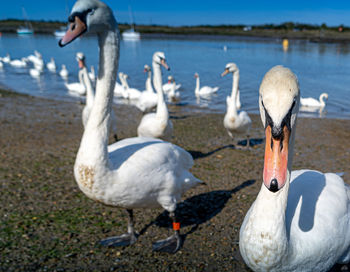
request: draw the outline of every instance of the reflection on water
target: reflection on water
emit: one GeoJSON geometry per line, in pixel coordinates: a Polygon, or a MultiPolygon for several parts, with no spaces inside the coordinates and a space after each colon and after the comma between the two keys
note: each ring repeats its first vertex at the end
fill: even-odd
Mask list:
{"type": "MultiPolygon", "coordinates": [[[[177,80],[177,84],[181,84],[181,105],[197,106],[200,110],[205,111],[226,112],[226,96],[231,94],[232,80],[223,80],[220,75],[227,62],[235,62],[240,69],[240,83],[242,110],[258,113],[258,89],[263,76],[272,66],[281,64],[292,69],[298,77],[303,97],[312,97],[317,98],[322,91],[329,93],[327,105],[321,116],[329,117],[350,118],[350,102],[349,98],[350,74],[350,45],[346,43],[320,44],[297,40],[289,40],[287,50],[283,50],[282,39],[271,39],[213,36],[192,36],[186,39],[175,36],[161,36],[161,38],[155,38],[143,39],[138,42],[121,42],[121,51],[119,69],[130,76],[129,85],[133,88],[144,90],[147,75],[143,73],[144,64],[151,64],[152,55],[156,51],[164,51],[171,69],[170,71],[163,71],[163,83],[169,75],[173,75],[177,80]],[[207,99],[197,100],[194,94],[195,85],[194,72],[198,72],[201,76],[201,85],[220,86],[218,94],[207,99]]],[[[38,35],[23,37],[15,35],[3,35],[0,39],[0,57],[5,56],[8,52],[14,60],[33,54],[33,50],[38,50],[43,56],[45,63],[53,57],[59,70],[62,64],[66,65],[70,74],[68,78],[69,83],[78,81],[78,67],[75,58],[75,53],[81,51],[86,55],[88,68],[91,64],[97,67],[98,59],[97,40],[93,37],[84,37],[64,48],[58,48],[58,40],[53,36],[44,36],[38,35]]],[[[29,77],[29,68],[23,69],[17,69],[6,64],[2,72],[0,69],[0,82],[18,91],[35,95],[67,100],[77,99],[68,94],[61,77],[45,70],[39,80],[29,77]]],[[[300,115],[315,116],[320,116],[319,112],[304,112],[300,115]]]]}

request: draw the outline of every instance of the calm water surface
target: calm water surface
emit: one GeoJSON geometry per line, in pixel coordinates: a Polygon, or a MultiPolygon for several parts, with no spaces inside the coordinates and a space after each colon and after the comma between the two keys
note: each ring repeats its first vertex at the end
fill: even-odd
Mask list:
{"type": "MultiPolygon", "coordinates": [[[[290,41],[289,51],[284,52],[281,45],[281,40],[232,37],[205,37],[199,36],[194,38],[170,37],[155,38],[149,37],[138,42],[121,42],[121,52],[119,70],[130,75],[129,86],[144,91],[146,75],[142,71],[145,63],[151,65],[152,54],[156,51],[164,51],[171,71],[163,71],[163,82],[168,75],[173,75],[177,83],[182,85],[181,92],[181,105],[192,105],[191,110],[196,110],[210,112],[225,112],[226,106],[226,96],[231,93],[232,85],[232,75],[221,78],[220,75],[224,70],[226,63],[234,61],[240,69],[240,83],[242,110],[258,113],[258,88],[264,74],[274,65],[281,64],[292,69],[298,77],[301,89],[302,97],[313,97],[318,98],[322,92],[326,92],[330,95],[324,112],[302,112],[304,116],[350,119],[350,46],[346,44],[320,44],[303,41],[290,41]],[[195,85],[194,72],[200,73],[201,85],[220,86],[219,92],[209,100],[196,100],[194,93],[195,85]],[[227,50],[222,50],[225,45],[227,50]]],[[[77,82],[78,67],[75,58],[76,52],[81,51],[86,55],[88,66],[93,65],[97,68],[98,59],[97,40],[93,37],[84,37],[62,49],[57,46],[58,41],[55,37],[46,35],[37,35],[30,37],[20,37],[16,35],[3,35],[0,39],[0,56],[4,57],[7,52],[14,59],[29,56],[36,49],[42,54],[45,62],[49,61],[53,56],[59,69],[65,63],[70,73],[68,82],[77,82]]],[[[69,95],[61,77],[46,70],[39,80],[30,77],[29,68],[19,69],[6,65],[0,73],[0,83],[17,91],[33,95],[65,100],[78,99],[69,95]]]]}

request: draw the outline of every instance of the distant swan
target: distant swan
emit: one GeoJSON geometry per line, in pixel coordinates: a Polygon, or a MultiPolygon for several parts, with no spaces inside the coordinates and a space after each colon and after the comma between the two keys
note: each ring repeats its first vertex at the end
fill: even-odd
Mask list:
{"type": "Polygon", "coordinates": [[[169,141],[171,139],[173,131],[173,126],[171,121],[169,118],[169,114],[167,106],[164,100],[164,95],[162,89],[162,83],[161,64],[165,69],[169,69],[165,59],[165,56],[163,52],[155,52],[153,56],[152,67],[153,65],[153,83],[158,95],[158,100],[156,113],[149,113],[144,115],[139,125],[137,130],[138,136],[158,138],[169,141]]]}
{"type": "Polygon", "coordinates": [[[30,76],[34,78],[40,78],[42,72],[40,70],[33,68],[32,67],[29,71],[30,76]]]}
{"type": "MultiPolygon", "coordinates": [[[[162,89],[163,87],[163,91],[166,95],[167,94],[172,90],[173,86],[172,82],[173,76],[169,75],[168,78],[168,82],[164,84],[163,83],[162,89]]],[[[181,86],[181,84],[177,84],[176,86],[175,84],[175,91],[177,91],[181,86]]]]}
{"type": "Polygon", "coordinates": [[[237,101],[239,81],[239,69],[235,63],[228,63],[225,68],[225,70],[222,74],[222,77],[229,73],[233,73],[232,94],[226,98],[227,106],[227,111],[225,115],[223,123],[230,137],[234,139],[234,133],[243,134],[247,136],[247,146],[249,146],[249,132],[252,125],[252,121],[246,111],[241,111],[238,115],[237,108],[237,101]]]}
{"type": "Polygon", "coordinates": [[[190,154],[178,146],[156,139],[141,137],[129,138],[107,146],[110,114],[111,110],[114,86],[117,72],[119,52],[119,32],[111,9],[102,2],[95,0],[78,0],[74,6],[70,17],[71,24],[65,36],[59,42],[60,46],[66,45],[82,34],[86,29],[97,32],[100,48],[99,69],[99,75],[97,79],[95,101],[81,141],[74,168],[74,175],[80,189],[90,198],[106,205],[127,209],[128,217],[128,232],[121,236],[111,237],[101,241],[101,245],[112,246],[126,246],[135,243],[137,239],[137,235],[134,229],[133,209],[162,207],[168,211],[173,223],[174,235],[164,240],[157,241],[153,245],[153,250],[174,253],[181,247],[180,224],[176,218],[175,211],[177,203],[181,200],[181,196],[189,189],[201,183],[199,179],[195,178],[189,171],[193,164],[193,160],[190,154]]]}
{"type": "Polygon", "coordinates": [[[305,170],[291,171],[295,136],[296,122],[300,101],[299,85],[296,76],[288,69],[281,66],[274,66],[264,77],[260,86],[259,95],[259,101],[260,113],[266,136],[265,157],[263,175],[263,183],[256,199],[247,213],[240,229],[239,248],[245,263],[254,271],[327,271],[336,263],[346,263],[350,261],[350,187],[338,175],[331,173],[323,173],[312,170],[305,170]]]}
{"type": "Polygon", "coordinates": [[[48,62],[46,66],[49,71],[55,73],[56,71],[56,65],[53,57],[52,59],[51,57],[50,62],[48,62]]]}
{"type": "Polygon", "coordinates": [[[13,60],[11,60],[9,64],[14,67],[19,68],[23,68],[27,67],[27,62],[25,58],[20,59],[22,60],[17,59],[13,60]]]}
{"type": "Polygon", "coordinates": [[[148,112],[155,108],[157,106],[158,96],[153,90],[151,79],[151,73],[152,75],[151,69],[148,65],[144,65],[144,72],[148,73],[147,74],[147,78],[145,84],[145,86],[146,90],[142,92],[137,103],[136,104],[137,108],[141,110],[143,112],[148,112]]]}
{"type": "Polygon", "coordinates": [[[180,96],[181,96],[179,91],[176,89],[177,87],[175,80],[173,76],[170,76],[171,83],[172,85],[169,92],[167,93],[169,102],[178,102],[180,100],[180,96]]]}
{"type": "Polygon", "coordinates": [[[197,73],[195,73],[196,83],[195,94],[198,98],[198,96],[202,97],[209,96],[217,92],[219,88],[220,87],[212,87],[206,86],[200,87],[200,81],[199,74],[197,73]]]}
{"type": "Polygon", "coordinates": [[[69,74],[69,73],[65,65],[63,64],[62,63],[62,68],[59,73],[59,74],[62,78],[67,79],[69,74]]]}
{"type": "Polygon", "coordinates": [[[11,59],[11,57],[9,53],[7,53],[5,57],[2,58],[2,62],[5,63],[10,63],[11,59]]]}
{"type": "Polygon", "coordinates": [[[130,88],[128,84],[127,80],[129,77],[128,75],[124,73],[123,76],[125,87],[127,94],[128,97],[127,98],[131,100],[138,100],[141,95],[141,91],[135,88],[130,88]]]}
{"type": "Polygon", "coordinates": [[[308,97],[310,98],[300,98],[300,102],[301,106],[306,107],[322,107],[322,108],[326,106],[325,101],[325,99],[328,99],[328,94],[326,93],[322,93],[319,98],[319,100],[318,100],[314,98],[308,97]]]}

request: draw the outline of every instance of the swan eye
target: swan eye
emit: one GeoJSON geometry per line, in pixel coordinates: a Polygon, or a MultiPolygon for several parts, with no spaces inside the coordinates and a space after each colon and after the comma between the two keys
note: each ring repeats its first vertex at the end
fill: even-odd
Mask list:
{"type": "Polygon", "coordinates": [[[91,9],[91,8],[87,10],[87,12],[89,15],[93,15],[95,11],[95,9],[91,9]]]}

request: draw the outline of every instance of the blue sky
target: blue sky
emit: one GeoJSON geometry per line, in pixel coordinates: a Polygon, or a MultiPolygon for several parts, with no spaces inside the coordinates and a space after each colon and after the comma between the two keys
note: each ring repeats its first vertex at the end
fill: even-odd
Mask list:
{"type": "MultiPolygon", "coordinates": [[[[284,1],[238,0],[209,1],[201,0],[177,0],[173,1],[165,0],[153,0],[149,1],[143,0],[104,0],[114,11],[119,22],[130,22],[129,11],[129,4],[132,8],[136,23],[143,24],[161,24],[178,26],[183,25],[214,24],[250,24],[279,23],[289,21],[317,24],[325,23],[332,26],[343,24],[350,26],[350,1],[327,1],[321,0],[317,1],[313,0],[309,1],[305,0],[284,1]]],[[[11,1],[4,1],[0,10],[0,19],[14,18],[23,19],[22,6],[24,7],[30,19],[59,20],[64,21],[67,17],[67,5],[69,11],[75,1],[73,0],[13,0],[11,1]]]]}

